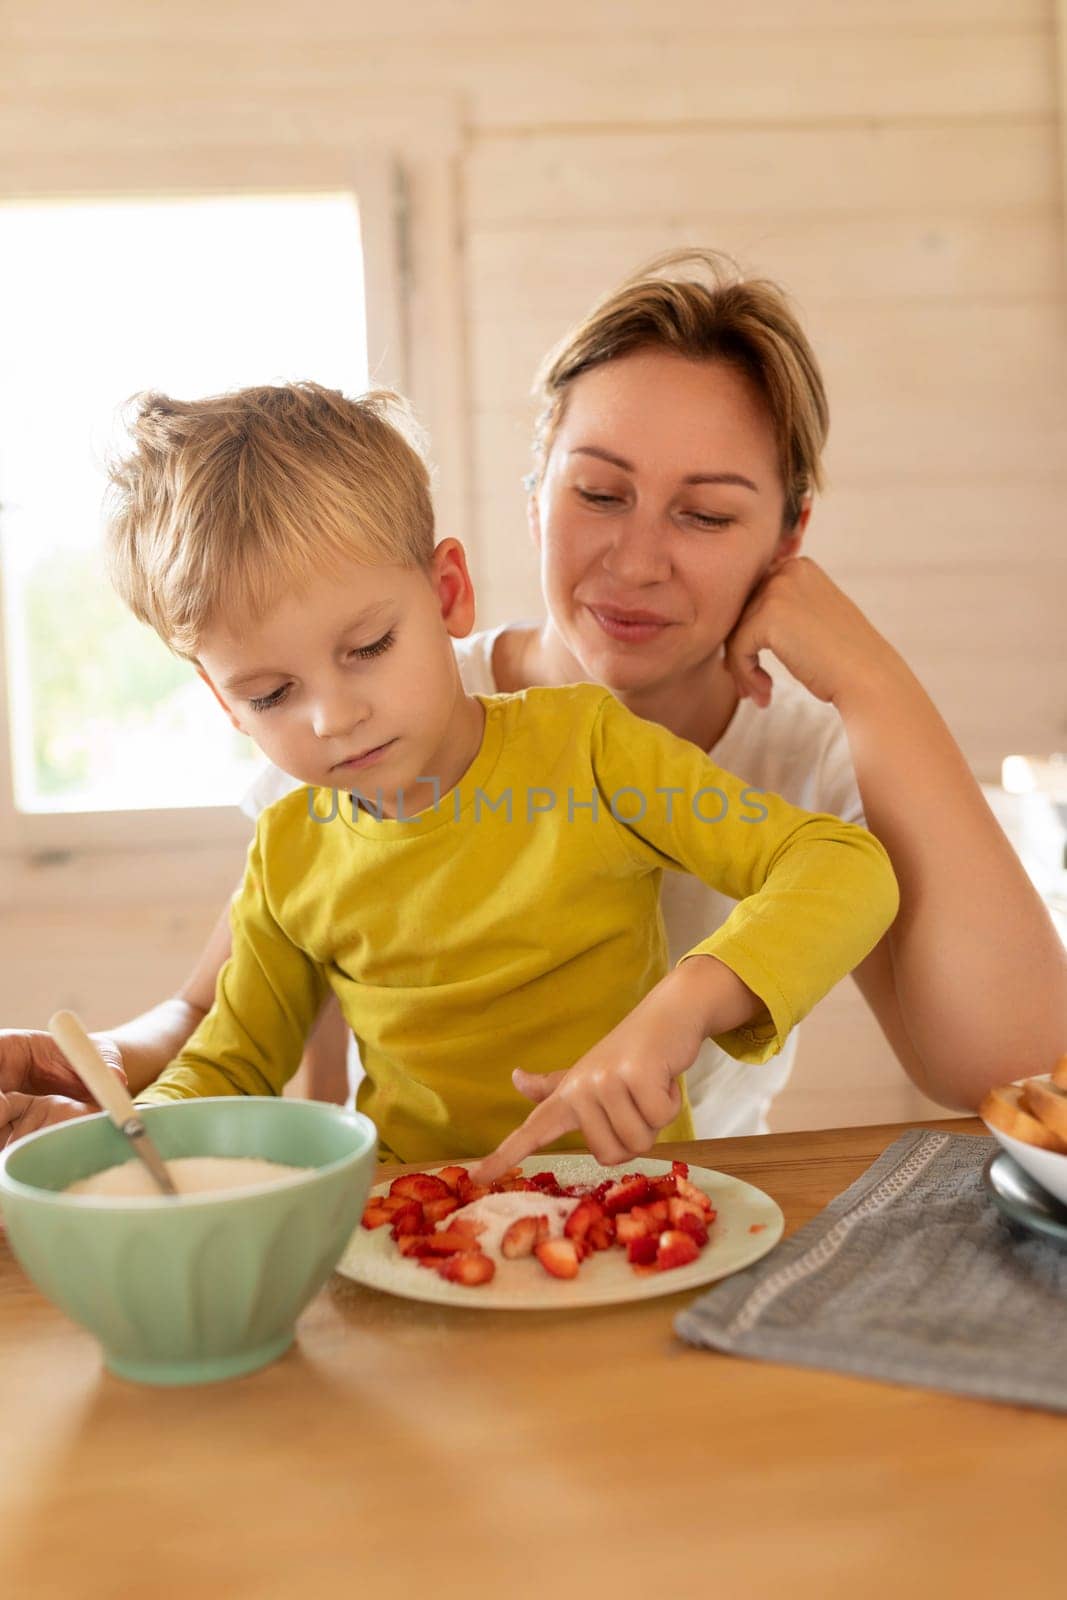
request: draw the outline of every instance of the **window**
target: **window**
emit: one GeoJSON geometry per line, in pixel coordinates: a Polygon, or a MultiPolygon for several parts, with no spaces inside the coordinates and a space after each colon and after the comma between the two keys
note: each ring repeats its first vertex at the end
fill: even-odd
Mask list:
{"type": "Polygon", "coordinates": [[[127,613],[108,587],[99,554],[99,514],[107,452],[124,444],[118,415],[123,401],[145,387],[187,398],[244,385],[308,377],[357,393],[368,385],[360,220],[354,194],[339,193],[22,204],[0,206],[0,257],[5,263],[5,291],[0,310],[0,528],[11,767],[16,808],[26,814],[106,812],[233,804],[259,764],[251,743],[233,731],[194,672],[127,613]]]}

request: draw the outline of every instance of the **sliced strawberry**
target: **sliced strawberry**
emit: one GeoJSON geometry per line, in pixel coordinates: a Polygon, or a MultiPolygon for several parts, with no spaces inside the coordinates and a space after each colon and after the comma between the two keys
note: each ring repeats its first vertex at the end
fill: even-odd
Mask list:
{"type": "Polygon", "coordinates": [[[373,1200],[365,1209],[362,1220],[362,1226],[367,1229],[372,1230],[390,1223],[393,1215],[373,1200]]]}
{"type": "Polygon", "coordinates": [[[605,1218],[604,1208],[597,1202],[589,1198],[580,1202],[567,1218],[564,1227],[564,1235],[577,1241],[584,1240],[591,1227],[605,1218]]]}
{"type": "Polygon", "coordinates": [[[677,1180],[673,1174],[668,1174],[650,1180],[649,1197],[650,1201],[669,1200],[677,1197],[677,1180]]]}
{"type": "Polygon", "coordinates": [[[553,1276],[563,1279],[575,1278],[579,1270],[579,1254],[574,1241],[565,1237],[547,1240],[536,1246],[535,1253],[545,1270],[553,1276]]]}
{"type": "Polygon", "coordinates": [[[678,1196],[697,1205],[706,1213],[712,1211],[712,1205],[709,1197],[701,1190],[684,1178],[677,1181],[678,1196]]]}
{"type": "Polygon", "coordinates": [[[500,1180],[492,1185],[493,1192],[509,1193],[514,1192],[539,1192],[527,1178],[521,1176],[500,1180]]]}
{"type": "Polygon", "coordinates": [[[702,1217],[694,1216],[691,1212],[687,1212],[679,1220],[676,1225],[678,1230],[689,1235],[701,1250],[708,1243],[708,1230],[702,1217]]]}
{"type": "Polygon", "coordinates": [[[641,1174],[634,1174],[626,1177],[611,1186],[605,1194],[603,1202],[606,1211],[612,1215],[631,1209],[633,1205],[642,1201],[648,1196],[649,1180],[641,1174]]]}
{"type": "Polygon", "coordinates": [[[639,1205],[632,1207],[628,1215],[642,1223],[644,1232],[657,1234],[669,1225],[668,1201],[658,1201],[647,1205],[639,1205]]]}
{"type": "Polygon", "coordinates": [[[426,1235],[427,1250],[432,1254],[445,1255],[477,1249],[477,1245],[466,1231],[443,1229],[426,1235]]]}
{"type": "Polygon", "coordinates": [[[586,1241],[597,1251],[608,1249],[615,1242],[615,1219],[605,1215],[591,1226],[586,1236],[586,1241]]]}
{"type": "Polygon", "coordinates": [[[461,1185],[465,1182],[469,1184],[469,1174],[466,1168],[460,1165],[453,1165],[444,1168],[432,1175],[445,1184],[451,1193],[458,1194],[461,1185]]]}
{"type": "Polygon", "coordinates": [[[432,1257],[433,1253],[429,1247],[427,1235],[409,1234],[400,1237],[396,1242],[399,1253],[405,1257],[432,1257]]]}
{"type": "Polygon", "coordinates": [[[375,1203],[379,1205],[388,1213],[393,1214],[407,1206],[413,1203],[411,1197],[402,1195],[389,1193],[376,1199],[375,1203]]]}
{"type": "Polygon", "coordinates": [[[398,1195],[422,1204],[430,1201],[446,1198],[451,1192],[450,1187],[438,1177],[423,1173],[404,1174],[393,1181],[390,1187],[390,1195],[398,1195]]]}
{"type": "Polygon", "coordinates": [[[495,1264],[490,1258],[479,1252],[467,1252],[454,1255],[438,1263],[437,1270],[442,1277],[465,1286],[478,1286],[491,1280],[495,1272],[495,1264]]]}
{"type": "Polygon", "coordinates": [[[643,1236],[632,1239],[627,1246],[627,1260],[631,1265],[649,1266],[655,1264],[657,1258],[658,1240],[653,1236],[643,1236]]]}
{"type": "Polygon", "coordinates": [[[642,1208],[636,1208],[638,1210],[619,1214],[614,1218],[616,1237],[620,1245],[625,1245],[638,1238],[658,1235],[658,1230],[642,1208]]]}
{"type": "Polygon", "coordinates": [[[532,1175],[528,1180],[532,1189],[540,1190],[557,1198],[562,1192],[555,1174],[549,1171],[543,1171],[532,1175]]]}
{"type": "Polygon", "coordinates": [[[688,1179],[689,1175],[689,1166],[685,1161],[675,1160],[672,1163],[672,1174],[675,1178],[684,1179],[688,1179]]]}
{"type": "Polygon", "coordinates": [[[517,1180],[524,1179],[520,1168],[516,1166],[504,1171],[489,1187],[492,1192],[507,1192],[507,1186],[517,1180]]]}
{"type": "Polygon", "coordinates": [[[699,1257],[700,1252],[695,1240],[688,1234],[679,1230],[667,1230],[659,1236],[656,1263],[658,1270],[668,1270],[688,1264],[699,1257]]]}
{"type": "Polygon", "coordinates": [[[454,1218],[449,1224],[448,1230],[450,1234],[460,1234],[475,1242],[479,1236],[484,1232],[485,1224],[463,1216],[454,1218]]]}
{"type": "Polygon", "coordinates": [[[459,1207],[460,1202],[457,1196],[449,1195],[444,1198],[426,1203],[423,1207],[424,1214],[427,1220],[435,1226],[459,1207]]]}
{"type": "Polygon", "coordinates": [[[676,1227],[680,1225],[680,1218],[687,1215],[696,1218],[703,1227],[706,1214],[703,1209],[690,1200],[679,1198],[672,1199],[668,1204],[669,1219],[671,1226],[676,1227]]]}
{"type": "Polygon", "coordinates": [[[422,1234],[427,1232],[426,1223],[421,1206],[413,1202],[392,1215],[392,1236],[395,1240],[406,1234],[422,1234]]]}
{"type": "Polygon", "coordinates": [[[538,1244],[547,1240],[549,1235],[549,1226],[547,1216],[521,1216],[511,1224],[502,1237],[500,1245],[501,1254],[507,1259],[518,1259],[531,1255],[538,1244]]]}

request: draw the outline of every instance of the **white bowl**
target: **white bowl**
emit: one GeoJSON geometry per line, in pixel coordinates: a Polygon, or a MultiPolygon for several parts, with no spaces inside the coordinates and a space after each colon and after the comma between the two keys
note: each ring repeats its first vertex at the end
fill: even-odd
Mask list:
{"type": "Polygon", "coordinates": [[[1003,1149],[1052,1196],[1067,1205],[1067,1154],[1049,1151],[1014,1138],[986,1123],[987,1128],[1003,1149]]]}

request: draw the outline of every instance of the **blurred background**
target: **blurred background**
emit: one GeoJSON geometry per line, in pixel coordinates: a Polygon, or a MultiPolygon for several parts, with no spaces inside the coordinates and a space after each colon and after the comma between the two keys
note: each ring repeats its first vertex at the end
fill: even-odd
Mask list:
{"type": "MultiPolygon", "coordinates": [[[[1067,749],[1067,461],[1064,6],[1037,0],[563,0],[391,0],[189,0],[179,8],[126,0],[0,2],[0,587],[0,1026],[39,1026],[61,1004],[102,1028],[160,999],[181,981],[239,874],[250,828],[234,805],[258,764],[193,675],[124,613],[105,587],[96,546],[104,459],[121,441],[120,402],[146,386],[189,397],[252,382],[311,377],[354,391],[385,382],[410,393],[433,439],[440,532],[466,541],[479,589],[479,626],[542,614],[521,481],[530,464],[531,381],[539,359],[598,296],[656,252],[687,243],[723,249],[792,292],[825,369],[832,409],[828,494],[817,505],[807,546],[902,651],[938,702],[980,779],[997,786],[1005,756],[1067,749]]],[[[891,1120],[924,1112],[851,984],[843,984],[804,1026],[797,1071],[772,1120],[777,1128],[891,1120]]],[[[991,792],[1040,870],[1063,847],[1037,802],[991,792]]]]}

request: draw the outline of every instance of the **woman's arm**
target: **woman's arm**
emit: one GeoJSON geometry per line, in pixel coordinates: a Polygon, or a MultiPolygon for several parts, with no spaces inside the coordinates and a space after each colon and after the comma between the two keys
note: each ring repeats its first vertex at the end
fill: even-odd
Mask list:
{"type": "Polygon", "coordinates": [[[773,570],[753,597],[728,642],[727,661],[742,691],[763,705],[769,701],[769,680],[758,664],[758,650],[769,648],[812,693],[836,706],[844,722],[868,825],[890,852],[902,899],[896,923],[855,976],[907,1073],[928,1096],[950,1107],[973,1110],[988,1087],[1023,1076],[1045,1073],[1067,1046],[1067,952],[1040,897],[990,810],[961,752],[929,697],[906,663],[819,567],[805,558],[790,558],[773,570]]]}
{"type": "Polygon", "coordinates": [[[219,916],[191,973],[176,994],[127,1022],[103,1031],[119,1048],[131,1093],[136,1094],[146,1088],[180,1052],[213,1003],[217,978],[231,951],[229,902],[219,916]]]}
{"type": "MultiPolygon", "coordinates": [[[[231,952],[230,903],[221,912],[190,975],[175,994],[128,1021],[92,1034],[112,1065],[123,1070],[132,1094],[140,1094],[175,1059],[213,1004],[218,975],[231,952]]],[[[6,1120],[0,1107],[0,1145],[37,1127],[28,1118],[33,1097],[56,1096],[86,1100],[86,1091],[48,1033],[43,1030],[0,1030],[0,1094],[17,1098],[18,1116],[9,1106],[6,1120]]],[[[306,1047],[296,1088],[311,1098],[343,1103],[348,1093],[346,1053],[349,1032],[335,997],[328,996],[306,1047]]]]}

